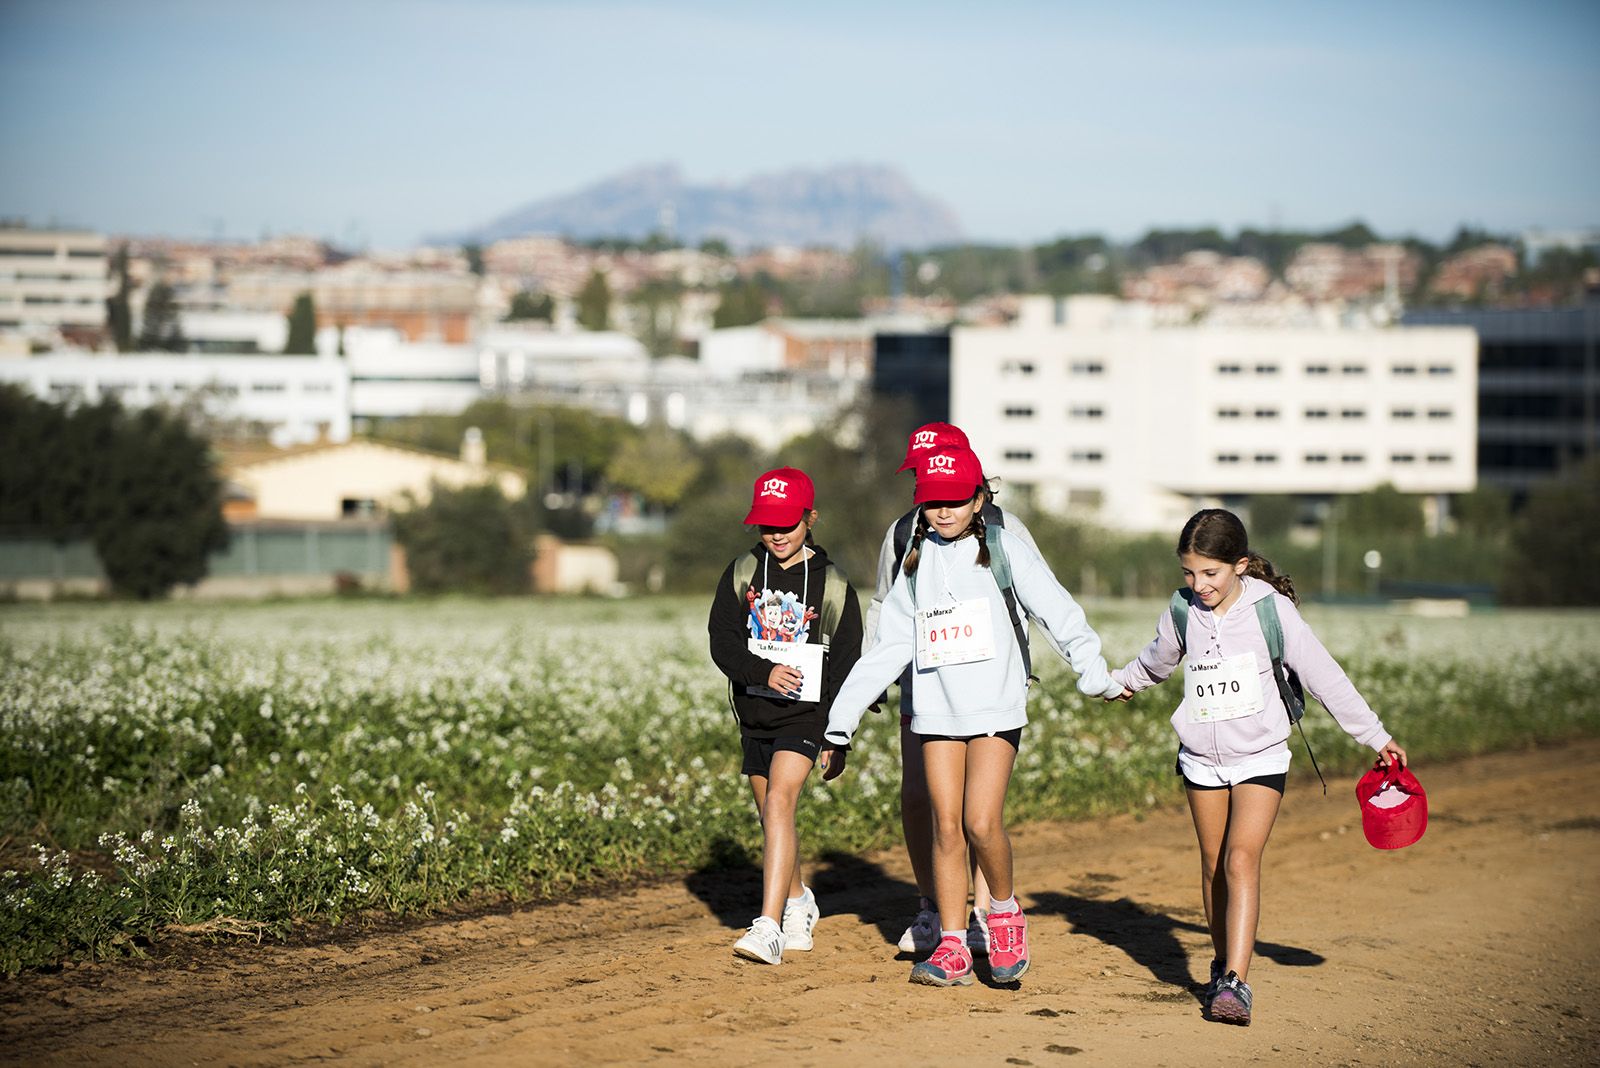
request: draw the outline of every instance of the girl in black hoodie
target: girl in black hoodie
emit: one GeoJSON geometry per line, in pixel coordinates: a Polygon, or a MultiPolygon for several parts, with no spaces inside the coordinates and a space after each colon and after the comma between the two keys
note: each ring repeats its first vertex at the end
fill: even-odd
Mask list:
{"type": "Polygon", "coordinates": [[[730,564],[718,584],[708,622],[711,657],[729,679],[744,750],[742,773],[748,776],[764,831],[763,910],[733,947],[737,956],[772,964],[780,964],[784,950],[810,950],[819,913],[813,892],[801,883],[795,815],[800,792],[815,763],[829,780],[844,770],[845,752],[822,743],[832,697],[859,657],[862,632],[860,609],[844,574],[810,538],[817,516],[811,479],[796,468],[778,468],[756,479],[752,507],[744,522],[760,527],[760,542],[730,564]]]}

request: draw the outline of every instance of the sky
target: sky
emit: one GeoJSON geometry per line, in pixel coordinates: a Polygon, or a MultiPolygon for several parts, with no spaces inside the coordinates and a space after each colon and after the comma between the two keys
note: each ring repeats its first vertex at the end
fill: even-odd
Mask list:
{"type": "Polygon", "coordinates": [[[1330,228],[1360,218],[1380,232],[1444,239],[1463,223],[1499,231],[1600,225],[1600,4],[1592,0],[1347,2],[846,2],[771,3],[472,0],[139,0],[0,0],[0,216],[126,234],[237,238],[302,232],[354,247],[400,248],[428,234],[462,229],[643,164],[677,163],[691,182],[740,181],[758,173],[856,163],[889,164],[953,210],[972,239],[1022,243],[1091,232],[1127,240],[1155,226],[1330,228]]]}

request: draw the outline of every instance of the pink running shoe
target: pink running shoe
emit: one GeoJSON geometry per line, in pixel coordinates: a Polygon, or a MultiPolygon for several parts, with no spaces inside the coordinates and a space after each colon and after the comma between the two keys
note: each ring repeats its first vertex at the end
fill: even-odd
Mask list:
{"type": "Polygon", "coordinates": [[[992,912],[985,918],[991,941],[989,957],[993,979],[997,982],[1010,982],[1018,980],[1027,972],[1029,965],[1026,918],[1020,910],[1007,913],[992,912]]]}
{"type": "Polygon", "coordinates": [[[947,936],[942,939],[929,958],[913,967],[910,978],[910,982],[943,987],[971,985],[974,981],[972,956],[960,937],[947,936]]]}

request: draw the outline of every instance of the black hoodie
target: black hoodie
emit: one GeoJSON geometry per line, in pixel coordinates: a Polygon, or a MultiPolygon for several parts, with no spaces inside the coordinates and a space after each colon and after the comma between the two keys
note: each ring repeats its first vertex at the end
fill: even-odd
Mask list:
{"type": "Polygon", "coordinates": [[[808,644],[822,644],[821,617],[827,569],[836,567],[821,548],[812,546],[812,557],[784,569],[759,542],[749,552],[757,558],[748,596],[741,597],[733,582],[734,563],[730,563],[719,581],[709,615],[708,628],[712,659],[733,684],[733,700],[743,735],[753,738],[803,737],[821,741],[833,697],[860,656],[862,636],[861,611],[853,590],[848,592],[825,661],[821,701],[809,702],[769,697],[749,692],[751,687],[765,687],[774,663],[749,651],[748,642],[754,636],[755,612],[771,597],[780,601],[787,592],[796,608],[802,591],[814,617],[806,624],[808,644]]]}

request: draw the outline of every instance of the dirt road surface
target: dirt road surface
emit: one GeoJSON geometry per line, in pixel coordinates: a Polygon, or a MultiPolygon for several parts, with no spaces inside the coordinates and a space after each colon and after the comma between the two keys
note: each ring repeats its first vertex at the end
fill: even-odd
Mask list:
{"type": "Polygon", "coordinates": [[[1325,800],[1315,785],[1293,784],[1266,857],[1255,1024],[1247,1029],[1203,1021],[1194,991],[1208,961],[1191,824],[1182,808],[1088,823],[1033,825],[1015,832],[1019,892],[1031,918],[1034,968],[1019,986],[941,990],[907,984],[910,961],[893,948],[915,898],[902,855],[825,858],[809,877],[823,904],[816,949],[773,967],[735,960],[729,949],[754,910],[760,879],[754,871],[710,872],[617,894],[309,946],[234,945],[179,959],[81,966],[0,986],[0,1059],[36,1064],[266,1065],[326,1062],[355,1065],[922,1065],[1199,1065],[1231,1063],[1412,1065],[1597,1064],[1600,1046],[1600,740],[1563,747],[1499,755],[1418,771],[1429,792],[1433,816],[1427,836],[1411,849],[1379,853],[1364,842],[1349,780],[1337,781],[1325,800]]]}

